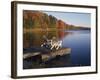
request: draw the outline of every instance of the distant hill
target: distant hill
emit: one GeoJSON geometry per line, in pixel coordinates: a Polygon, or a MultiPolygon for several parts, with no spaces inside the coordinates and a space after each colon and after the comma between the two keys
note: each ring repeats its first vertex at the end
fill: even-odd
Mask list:
{"type": "Polygon", "coordinates": [[[40,29],[53,29],[68,30],[90,30],[90,28],[81,27],[81,26],[70,25],[61,20],[60,20],[55,17],[51,15],[49,15],[40,11],[28,11],[24,10],[23,15],[24,13],[23,18],[24,24],[23,22],[24,28],[28,29],[32,28],[33,29],[37,28],[40,29]]]}

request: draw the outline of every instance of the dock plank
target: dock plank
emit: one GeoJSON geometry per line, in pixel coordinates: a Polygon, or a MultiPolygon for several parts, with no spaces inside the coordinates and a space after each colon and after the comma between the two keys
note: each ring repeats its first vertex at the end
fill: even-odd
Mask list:
{"type": "Polygon", "coordinates": [[[23,59],[25,59],[37,56],[41,56],[43,62],[44,61],[48,61],[48,60],[53,58],[59,55],[60,56],[67,55],[65,54],[70,54],[71,52],[71,48],[61,48],[61,49],[53,51],[52,51],[48,53],[42,54],[44,53],[39,52],[27,53],[23,55],[23,59]]]}

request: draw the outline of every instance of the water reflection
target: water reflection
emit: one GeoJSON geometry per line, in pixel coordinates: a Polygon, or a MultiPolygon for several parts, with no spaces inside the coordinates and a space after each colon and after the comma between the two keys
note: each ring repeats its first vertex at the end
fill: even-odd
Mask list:
{"type": "Polygon", "coordinates": [[[81,66],[79,65],[84,66],[90,66],[91,64],[91,33],[90,35],[91,31],[89,30],[80,30],[76,31],[74,30],[72,31],[65,31],[68,32],[72,32],[72,34],[64,37],[63,40],[63,46],[66,47],[70,47],[72,51],[71,52],[71,60],[72,66],[81,66]]]}
{"type": "Polygon", "coordinates": [[[67,47],[71,48],[71,54],[67,55],[65,55],[61,57],[58,56],[52,59],[47,61],[48,62],[43,62],[39,61],[39,58],[37,63],[37,59],[36,61],[34,57],[32,57],[28,59],[24,60],[23,64],[23,68],[25,69],[38,68],[51,68],[58,67],[79,66],[87,66],[91,65],[91,57],[89,56],[91,56],[90,52],[91,54],[90,49],[90,30],[85,30],[81,31],[83,30],[77,31],[62,31],[60,30],[56,31],[58,30],[54,31],[37,31],[33,30],[35,31],[26,32],[22,35],[25,35],[23,36],[24,48],[30,48],[31,50],[31,47],[37,47],[39,48],[41,44],[42,43],[44,42],[43,37],[44,35],[48,37],[50,39],[54,36],[60,40],[64,41],[63,42],[63,44],[62,44],[64,48],[68,48],[67,47]]]}
{"type": "Polygon", "coordinates": [[[44,41],[43,36],[45,35],[48,39],[52,39],[52,37],[56,37],[58,40],[62,40],[63,39],[65,35],[69,35],[70,32],[66,32],[66,33],[63,31],[60,30],[56,31],[58,30],[54,31],[37,31],[33,30],[35,31],[30,32],[32,31],[29,32],[25,32],[23,35],[23,46],[24,48],[35,47],[33,46],[39,47],[44,41]]]}
{"type": "MultiPolygon", "coordinates": [[[[46,31],[48,30],[43,30],[37,31],[36,30],[32,31],[22,32],[24,33],[23,36],[23,47],[24,49],[23,50],[27,49],[27,47],[30,53],[30,50],[34,48],[34,47],[39,48],[41,48],[41,45],[44,41],[43,36],[45,35],[48,39],[52,39],[52,37],[55,37],[59,40],[63,40],[64,37],[72,33],[68,32],[64,32],[63,30],[54,30],[46,31]]],[[[24,69],[39,68],[46,68],[59,67],[63,67],[71,65],[70,54],[69,55],[57,56],[56,57],[45,62],[41,62],[41,59],[40,62],[38,57],[38,61],[34,59],[37,57],[33,57],[26,59],[22,60],[25,61],[23,63],[23,67],[24,69]]],[[[23,52],[25,52],[24,50],[23,52]]]]}

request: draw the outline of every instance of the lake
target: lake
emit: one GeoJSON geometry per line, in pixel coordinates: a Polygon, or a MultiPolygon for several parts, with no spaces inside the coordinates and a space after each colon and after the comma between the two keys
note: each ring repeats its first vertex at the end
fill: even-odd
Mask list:
{"type": "Polygon", "coordinates": [[[71,53],[69,55],[65,55],[61,57],[57,56],[57,57],[48,61],[44,63],[36,63],[32,60],[28,59],[30,60],[24,60],[24,67],[23,67],[24,69],[37,68],[46,68],[61,67],[67,67],[82,66],[90,66],[91,64],[91,39],[90,41],[91,37],[91,33],[90,32],[92,31],[88,30],[72,30],[68,31],[49,31],[43,32],[45,31],[41,32],[40,31],[38,32],[34,32],[30,34],[33,36],[28,36],[29,38],[26,43],[31,44],[31,47],[39,47],[43,41],[42,39],[43,35],[47,34],[45,35],[48,36],[49,40],[50,39],[54,36],[56,36],[58,39],[63,41],[62,46],[64,48],[71,48],[71,53]]]}
{"type": "Polygon", "coordinates": [[[69,55],[65,55],[59,58],[56,58],[51,60],[46,63],[47,65],[47,67],[67,67],[82,66],[90,66],[91,64],[90,65],[91,61],[91,48],[89,47],[91,47],[90,43],[91,45],[90,40],[90,31],[88,30],[82,30],[78,31],[80,30],[75,31],[73,30],[69,30],[71,31],[66,31],[64,32],[65,34],[63,38],[62,37],[63,44],[62,42],[62,47],[66,48],[67,47],[71,48],[71,54],[69,55]]]}
{"type": "Polygon", "coordinates": [[[71,60],[71,64],[74,66],[80,66],[78,65],[85,66],[89,66],[91,62],[91,42],[90,38],[91,40],[90,36],[91,37],[90,32],[91,31],[87,30],[73,31],[75,30],[71,31],[64,31],[66,32],[64,33],[69,32],[73,34],[70,34],[64,37],[63,40],[63,47],[70,47],[72,51],[71,54],[71,58],[70,56],[71,60]]]}

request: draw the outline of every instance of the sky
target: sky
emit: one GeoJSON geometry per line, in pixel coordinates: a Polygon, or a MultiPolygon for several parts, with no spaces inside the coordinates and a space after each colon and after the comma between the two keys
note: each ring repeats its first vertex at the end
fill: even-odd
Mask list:
{"type": "Polygon", "coordinates": [[[51,12],[44,11],[44,13],[47,13],[49,15],[55,16],[56,18],[61,20],[68,24],[70,24],[78,26],[87,27],[91,27],[91,14],[89,13],[82,13],[68,12],[55,12],[49,11],[51,12]]]}

